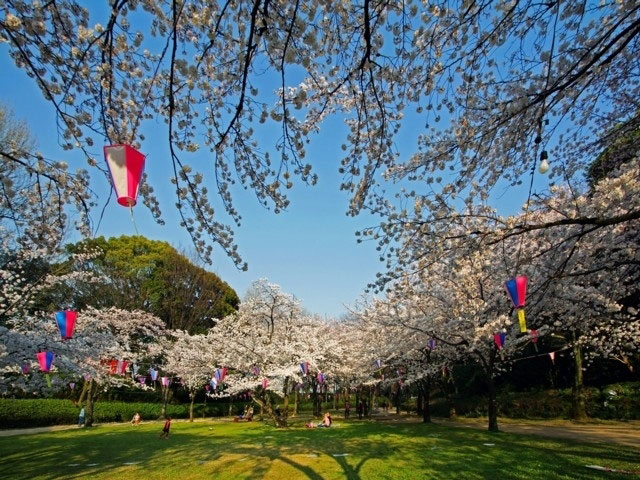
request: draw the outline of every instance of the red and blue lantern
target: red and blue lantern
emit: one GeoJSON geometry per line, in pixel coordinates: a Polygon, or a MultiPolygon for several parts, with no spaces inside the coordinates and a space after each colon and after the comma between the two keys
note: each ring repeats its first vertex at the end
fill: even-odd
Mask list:
{"type": "Polygon", "coordinates": [[[268,381],[265,377],[262,382],[262,388],[266,390],[266,389],[268,385],[268,381]]]}
{"type": "Polygon", "coordinates": [[[324,374],[318,371],[317,378],[318,383],[322,384],[325,380],[325,378],[326,378],[324,374]]]}
{"type": "Polygon", "coordinates": [[[494,341],[498,350],[500,350],[504,347],[506,339],[506,333],[504,332],[494,333],[494,341]]]}
{"type": "Polygon", "coordinates": [[[104,147],[104,154],[110,172],[118,203],[123,206],[128,207],[132,207],[136,205],[139,188],[145,164],[145,155],[138,151],[130,145],[117,144],[104,147]]]}
{"type": "Polygon", "coordinates": [[[375,362],[377,368],[380,369],[382,365],[382,363],[380,359],[377,359],[375,362]]]}
{"type": "Polygon", "coordinates": [[[22,364],[21,368],[23,375],[27,375],[29,372],[29,368],[30,368],[29,364],[25,363],[23,364],[22,364]]]}
{"type": "Polygon", "coordinates": [[[308,374],[309,370],[309,364],[308,362],[304,362],[300,364],[300,369],[303,376],[306,376],[308,374]]]}
{"type": "Polygon", "coordinates": [[[59,311],[54,314],[62,339],[67,340],[72,338],[73,333],[77,317],[77,311],[65,310],[67,311],[59,311]]]}
{"type": "Polygon", "coordinates": [[[53,362],[55,357],[55,353],[48,351],[43,351],[36,354],[38,362],[39,362],[40,368],[43,373],[49,373],[53,362]]]}
{"type": "Polygon", "coordinates": [[[158,375],[158,371],[152,368],[151,367],[150,372],[151,380],[155,382],[157,379],[158,375]]]}
{"type": "Polygon", "coordinates": [[[526,276],[518,276],[505,282],[505,288],[512,302],[513,306],[517,309],[517,313],[519,321],[520,330],[523,334],[527,331],[524,308],[526,297],[527,282],[528,280],[526,276]]]}
{"type": "Polygon", "coordinates": [[[138,379],[138,380],[142,386],[143,385],[146,383],[146,376],[141,376],[138,379]]]}
{"type": "Polygon", "coordinates": [[[430,350],[434,350],[436,344],[435,339],[431,338],[428,343],[429,347],[430,350]]]}

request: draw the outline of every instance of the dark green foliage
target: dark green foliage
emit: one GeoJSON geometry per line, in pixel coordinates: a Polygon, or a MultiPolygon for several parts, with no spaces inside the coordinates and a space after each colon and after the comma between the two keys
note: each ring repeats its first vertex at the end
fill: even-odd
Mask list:
{"type": "Polygon", "coordinates": [[[589,167],[586,174],[587,181],[592,188],[601,180],[608,177],[622,165],[634,158],[640,151],[640,115],[636,114],[633,118],[611,130],[599,140],[604,146],[604,150],[596,158],[589,167]]]}
{"type": "MultiPolygon", "coordinates": [[[[72,424],[77,422],[80,409],[69,400],[53,399],[28,399],[22,400],[0,399],[0,428],[25,428],[55,425],[72,424]]],[[[143,420],[155,420],[161,416],[161,403],[133,403],[100,401],[95,404],[94,421],[98,423],[105,422],[129,422],[137,411],[143,420]]],[[[229,415],[229,404],[225,402],[200,404],[194,405],[194,417],[213,417],[229,415]]],[[[176,418],[189,418],[189,405],[185,404],[167,405],[167,415],[176,418]]],[[[244,404],[234,403],[231,410],[234,414],[243,409],[244,404]]]]}
{"type": "Polygon", "coordinates": [[[81,310],[86,304],[99,308],[112,306],[128,310],[141,309],[154,314],[163,320],[169,328],[187,330],[192,333],[202,332],[213,326],[214,319],[224,317],[238,308],[239,299],[235,291],[215,274],[196,265],[166,242],[151,240],[141,236],[122,236],[117,238],[106,239],[102,237],[84,241],[67,247],[70,252],[98,249],[103,253],[84,266],[103,278],[100,283],[92,284],[58,293],[61,298],[73,298],[73,305],[81,310]]]}
{"type": "MultiPolygon", "coordinates": [[[[571,409],[571,389],[545,390],[525,392],[502,391],[498,396],[500,415],[509,418],[569,418],[571,409]]],[[[609,385],[602,388],[585,388],[587,412],[590,418],[626,420],[640,419],[640,382],[630,382],[626,383],[609,385]]],[[[456,410],[459,415],[474,417],[487,416],[487,399],[482,396],[466,396],[455,399],[456,410]]],[[[448,408],[443,399],[438,398],[432,408],[436,416],[445,416],[448,408]]]]}

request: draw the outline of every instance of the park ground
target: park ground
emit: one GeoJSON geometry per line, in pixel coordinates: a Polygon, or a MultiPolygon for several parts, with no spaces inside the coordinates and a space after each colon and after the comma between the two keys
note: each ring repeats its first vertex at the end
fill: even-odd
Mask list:
{"type": "MultiPolygon", "coordinates": [[[[332,429],[304,429],[304,418],[300,418],[288,429],[276,429],[262,423],[234,423],[227,419],[191,422],[182,421],[174,422],[170,440],[158,439],[163,422],[149,422],[135,427],[128,424],[110,424],[84,429],[75,428],[23,435],[5,435],[0,438],[0,471],[3,479],[51,479],[55,478],[138,479],[142,476],[146,479],[308,479],[312,480],[349,479],[571,479],[634,478],[640,474],[640,448],[625,444],[628,437],[615,434],[609,438],[586,438],[589,442],[554,437],[554,432],[563,430],[563,424],[546,425],[548,435],[535,431],[536,435],[506,432],[492,433],[476,428],[460,428],[460,424],[423,424],[411,419],[380,419],[368,421],[337,421],[332,429]],[[588,465],[623,471],[627,473],[597,470],[588,465]]],[[[635,424],[624,430],[624,425],[584,425],[587,430],[623,431],[634,437],[635,424]]],[[[477,422],[462,422],[463,426],[480,427],[477,422]]],[[[521,423],[502,424],[508,429],[521,423]]],[[[546,426],[533,422],[539,431],[546,426]]]]}

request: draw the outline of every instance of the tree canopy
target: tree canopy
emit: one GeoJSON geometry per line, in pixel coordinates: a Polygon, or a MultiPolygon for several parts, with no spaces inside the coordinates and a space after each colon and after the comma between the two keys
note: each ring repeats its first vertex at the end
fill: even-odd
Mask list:
{"type": "Polygon", "coordinates": [[[79,309],[89,304],[98,307],[114,307],[132,310],[138,309],[147,311],[162,319],[168,328],[195,331],[203,331],[213,326],[214,319],[223,317],[238,309],[239,300],[234,290],[216,275],[195,264],[166,242],[147,239],[142,236],[123,236],[107,239],[103,237],[87,240],[68,246],[69,251],[74,252],[89,249],[101,252],[85,266],[104,280],[99,284],[86,284],[84,289],[66,292],[79,309]]]}

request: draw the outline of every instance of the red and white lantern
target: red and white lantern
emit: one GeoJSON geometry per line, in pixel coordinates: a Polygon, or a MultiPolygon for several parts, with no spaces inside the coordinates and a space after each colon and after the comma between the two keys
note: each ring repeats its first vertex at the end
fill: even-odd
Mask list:
{"type": "Polygon", "coordinates": [[[139,187],[144,169],[145,161],[145,155],[128,145],[117,144],[104,147],[104,153],[107,164],[110,171],[113,184],[117,197],[117,202],[121,205],[127,207],[131,207],[136,205],[139,187]]]}

